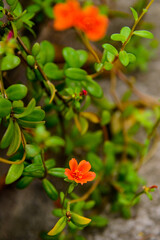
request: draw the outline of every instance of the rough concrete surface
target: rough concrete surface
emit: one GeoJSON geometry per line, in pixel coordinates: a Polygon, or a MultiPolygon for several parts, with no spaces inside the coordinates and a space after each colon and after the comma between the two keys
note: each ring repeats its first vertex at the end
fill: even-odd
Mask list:
{"type": "MultiPolygon", "coordinates": [[[[56,220],[55,219],[51,212],[53,208],[53,203],[45,194],[39,181],[37,180],[25,190],[16,190],[15,185],[9,186],[2,191],[0,191],[0,240],[38,240],[39,232],[43,230],[48,230],[53,227],[56,220]]],[[[90,240],[160,240],[160,195],[158,190],[153,195],[153,200],[149,201],[147,197],[143,196],[140,204],[133,208],[133,216],[130,220],[125,220],[116,215],[108,213],[107,207],[104,212],[110,220],[108,227],[101,231],[94,229],[89,230],[87,239],[90,240]]],[[[138,89],[158,97],[160,96],[160,48],[157,53],[157,57],[149,64],[149,68],[147,73],[136,73],[137,85],[138,89]]],[[[147,180],[148,185],[156,184],[160,187],[160,145],[159,143],[156,153],[149,162],[146,163],[139,174],[147,180]]],[[[155,30],[153,30],[156,38],[160,39],[159,23],[160,19],[160,2],[156,0],[148,13],[146,19],[155,24],[155,30]]],[[[116,0],[117,9],[127,11],[128,11],[129,7],[136,1],[116,0]]],[[[111,32],[115,29],[119,30],[125,23],[125,21],[114,20],[110,25],[109,32],[111,32]]],[[[45,28],[39,39],[51,39],[52,32],[48,33],[45,28]]],[[[117,87],[119,92],[124,92],[125,86],[119,80],[117,87]]],[[[66,36],[67,41],[72,46],[72,40],[70,40],[73,32],[67,31],[66,36]]],[[[102,84],[104,92],[108,92],[109,84],[103,80],[102,84]]],[[[0,174],[2,174],[5,169],[4,164],[0,164],[1,169],[0,174]]],[[[60,33],[57,33],[57,40],[60,33]]]]}

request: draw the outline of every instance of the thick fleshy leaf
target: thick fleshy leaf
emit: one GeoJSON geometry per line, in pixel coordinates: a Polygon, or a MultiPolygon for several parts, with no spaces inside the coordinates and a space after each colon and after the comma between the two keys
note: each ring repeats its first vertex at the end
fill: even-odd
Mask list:
{"type": "Polygon", "coordinates": [[[19,126],[17,122],[15,122],[14,125],[14,132],[12,140],[7,153],[7,156],[11,156],[12,155],[19,149],[21,142],[21,131],[19,126]]]}
{"type": "Polygon", "coordinates": [[[9,99],[13,101],[20,100],[24,98],[27,94],[28,89],[27,88],[25,85],[21,84],[14,84],[10,86],[6,89],[6,93],[8,98],[9,99]]]}
{"type": "Polygon", "coordinates": [[[12,106],[10,101],[9,100],[4,98],[0,98],[0,118],[6,117],[6,116],[10,114],[12,106]]]}
{"type": "Polygon", "coordinates": [[[139,20],[138,19],[138,14],[134,8],[130,7],[131,10],[135,21],[139,20]]]}
{"type": "Polygon", "coordinates": [[[138,36],[150,39],[153,39],[154,35],[150,32],[145,30],[136,30],[138,31],[134,31],[133,34],[138,36]]]}
{"type": "Polygon", "coordinates": [[[53,201],[57,200],[58,196],[58,193],[56,189],[50,181],[46,179],[43,179],[42,182],[43,187],[47,194],[53,201]]]}
{"type": "Polygon", "coordinates": [[[53,228],[54,229],[51,229],[48,233],[49,236],[55,236],[61,233],[65,227],[67,222],[66,216],[62,216],[64,217],[61,217],[53,228]]]}
{"type": "Polygon", "coordinates": [[[129,63],[129,58],[127,53],[125,52],[127,51],[120,51],[119,55],[119,59],[121,63],[125,66],[127,66],[129,63]]]}
{"type": "Polygon", "coordinates": [[[10,144],[11,143],[14,131],[14,126],[12,118],[10,118],[10,121],[7,129],[4,135],[3,136],[3,137],[0,143],[0,148],[3,149],[7,148],[10,144]]]}
{"type": "Polygon", "coordinates": [[[19,65],[20,63],[20,58],[16,56],[12,55],[6,55],[8,56],[3,57],[1,65],[1,71],[5,71],[13,69],[19,65]]]}
{"type": "Polygon", "coordinates": [[[20,114],[15,114],[13,115],[17,118],[22,118],[32,113],[35,107],[36,103],[35,99],[32,99],[29,103],[27,107],[26,107],[24,112],[20,114]]]}
{"type": "Polygon", "coordinates": [[[6,184],[10,184],[17,180],[22,174],[23,173],[24,165],[22,162],[21,164],[17,164],[11,165],[11,166],[7,174],[5,181],[6,184]]]}

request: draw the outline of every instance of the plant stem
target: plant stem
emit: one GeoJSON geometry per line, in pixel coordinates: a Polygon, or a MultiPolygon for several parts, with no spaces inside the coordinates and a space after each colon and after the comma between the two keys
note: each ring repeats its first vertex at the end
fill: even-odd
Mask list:
{"type": "MultiPolygon", "coordinates": [[[[121,50],[119,51],[123,51],[128,42],[132,36],[136,27],[144,15],[145,15],[146,11],[142,11],[142,12],[137,20],[136,22],[135,20],[135,22],[128,37],[122,46],[121,50]]],[[[154,0],[151,0],[147,6],[146,6],[145,10],[148,10],[152,4],[153,4],[154,0]]]]}
{"type": "Polygon", "coordinates": [[[141,167],[145,163],[154,155],[157,150],[158,142],[160,141],[160,137],[157,135],[154,140],[152,146],[148,152],[148,154],[144,156],[141,157],[139,161],[136,165],[135,168],[137,172],[141,167]]]}
{"type": "Polygon", "coordinates": [[[89,197],[96,188],[100,182],[102,178],[102,174],[103,175],[101,172],[89,190],[81,197],[77,199],[72,200],[68,202],[68,207],[66,208],[70,210],[70,204],[82,201],[84,201],[89,198],[89,197]]]}
{"type": "Polygon", "coordinates": [[[48,174],[47,169],[45,164],[44,153],[44,149],[42,149],[41,152],[42,161],[44,169],[45,170],[43,178],[46,178],[47,174],[48,174]]]}
{"type": "Polygon", "coordinates": [[[88,39],[85,34],[82,33],[79,29],[75,28],[75,29],[77,33],[80,37],[82,41],[86,47],[91,53],[94,57],[97,63],[101,63],[101,62],[97,54],[91,45],[88,39]]]}
{"type": "Polygon", "coordinates": [[[2,60],[0,55],[0,89],[3,97],[5,97],[5,92],[4,88],[3,79],[1,68],[1,64],[2,60]]]}

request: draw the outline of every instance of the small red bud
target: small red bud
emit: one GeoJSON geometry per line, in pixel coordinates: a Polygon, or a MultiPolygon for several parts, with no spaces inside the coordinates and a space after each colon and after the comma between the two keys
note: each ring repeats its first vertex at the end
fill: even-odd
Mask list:
{"type": "Polygon", "coordinates": [[[13,36],[13,32],[11,31],[10,30],[7,36],[7,41],[9,41],[13,36]]]}
{"type": "Polygon", "coordinates": [[[85,96],[89,93],[85,90],[82,90],[79,95],[81,96],[85,96]]]}
{"type": "Polygon", "coordinates": [[[150,186],[149,189],[153,189],[156,188],[157,190],[158,186],[156,185],[152,185],[154,186],[150,186]]]}

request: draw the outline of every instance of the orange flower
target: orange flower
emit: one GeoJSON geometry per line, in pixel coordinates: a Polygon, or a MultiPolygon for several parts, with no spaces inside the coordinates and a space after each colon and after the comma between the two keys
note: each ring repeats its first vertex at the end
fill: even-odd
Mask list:
{"type": "Polygon", "coordinates": [[[75,20],[80,10],[80,6],[78,1],[76,0],[67,0],[67,2],[65,3],[60,3],[56,4],[54,8],[53,9],[55,18],[54,25],[53,25],[55,29],[61,31],[61,30],[65,30],[69,28],[74,26],[75,22],[75,20]]]}
{"type": "Polygon", "coordinates": [[[84,160],[83,160],[78,164],[76,159],[74,158],[72,158],[69,162],[70,169],[65,169],[65,175],[69,178],[67,179],[72,180],[76,182],[77,183],[81,183],[83,186],[83,183],[87,183],[87,181],[93,181],[96,176],[97,175],[93,172],[89,171],[91,168],[91,164],[88,162],[84,160]]]}
{"type": "Polygon", "coordinates": [[[76,20],[76,25],[80,30],[84,31],[87,36],[90,40],[95,41],[99,40],[105,36],[108,26],[108,22],[109,22],[108,18],[105,16],[100,14],[98,8],[94,6],[89,6],[85,8],[79,13],[79,14],[76,20]]]}

